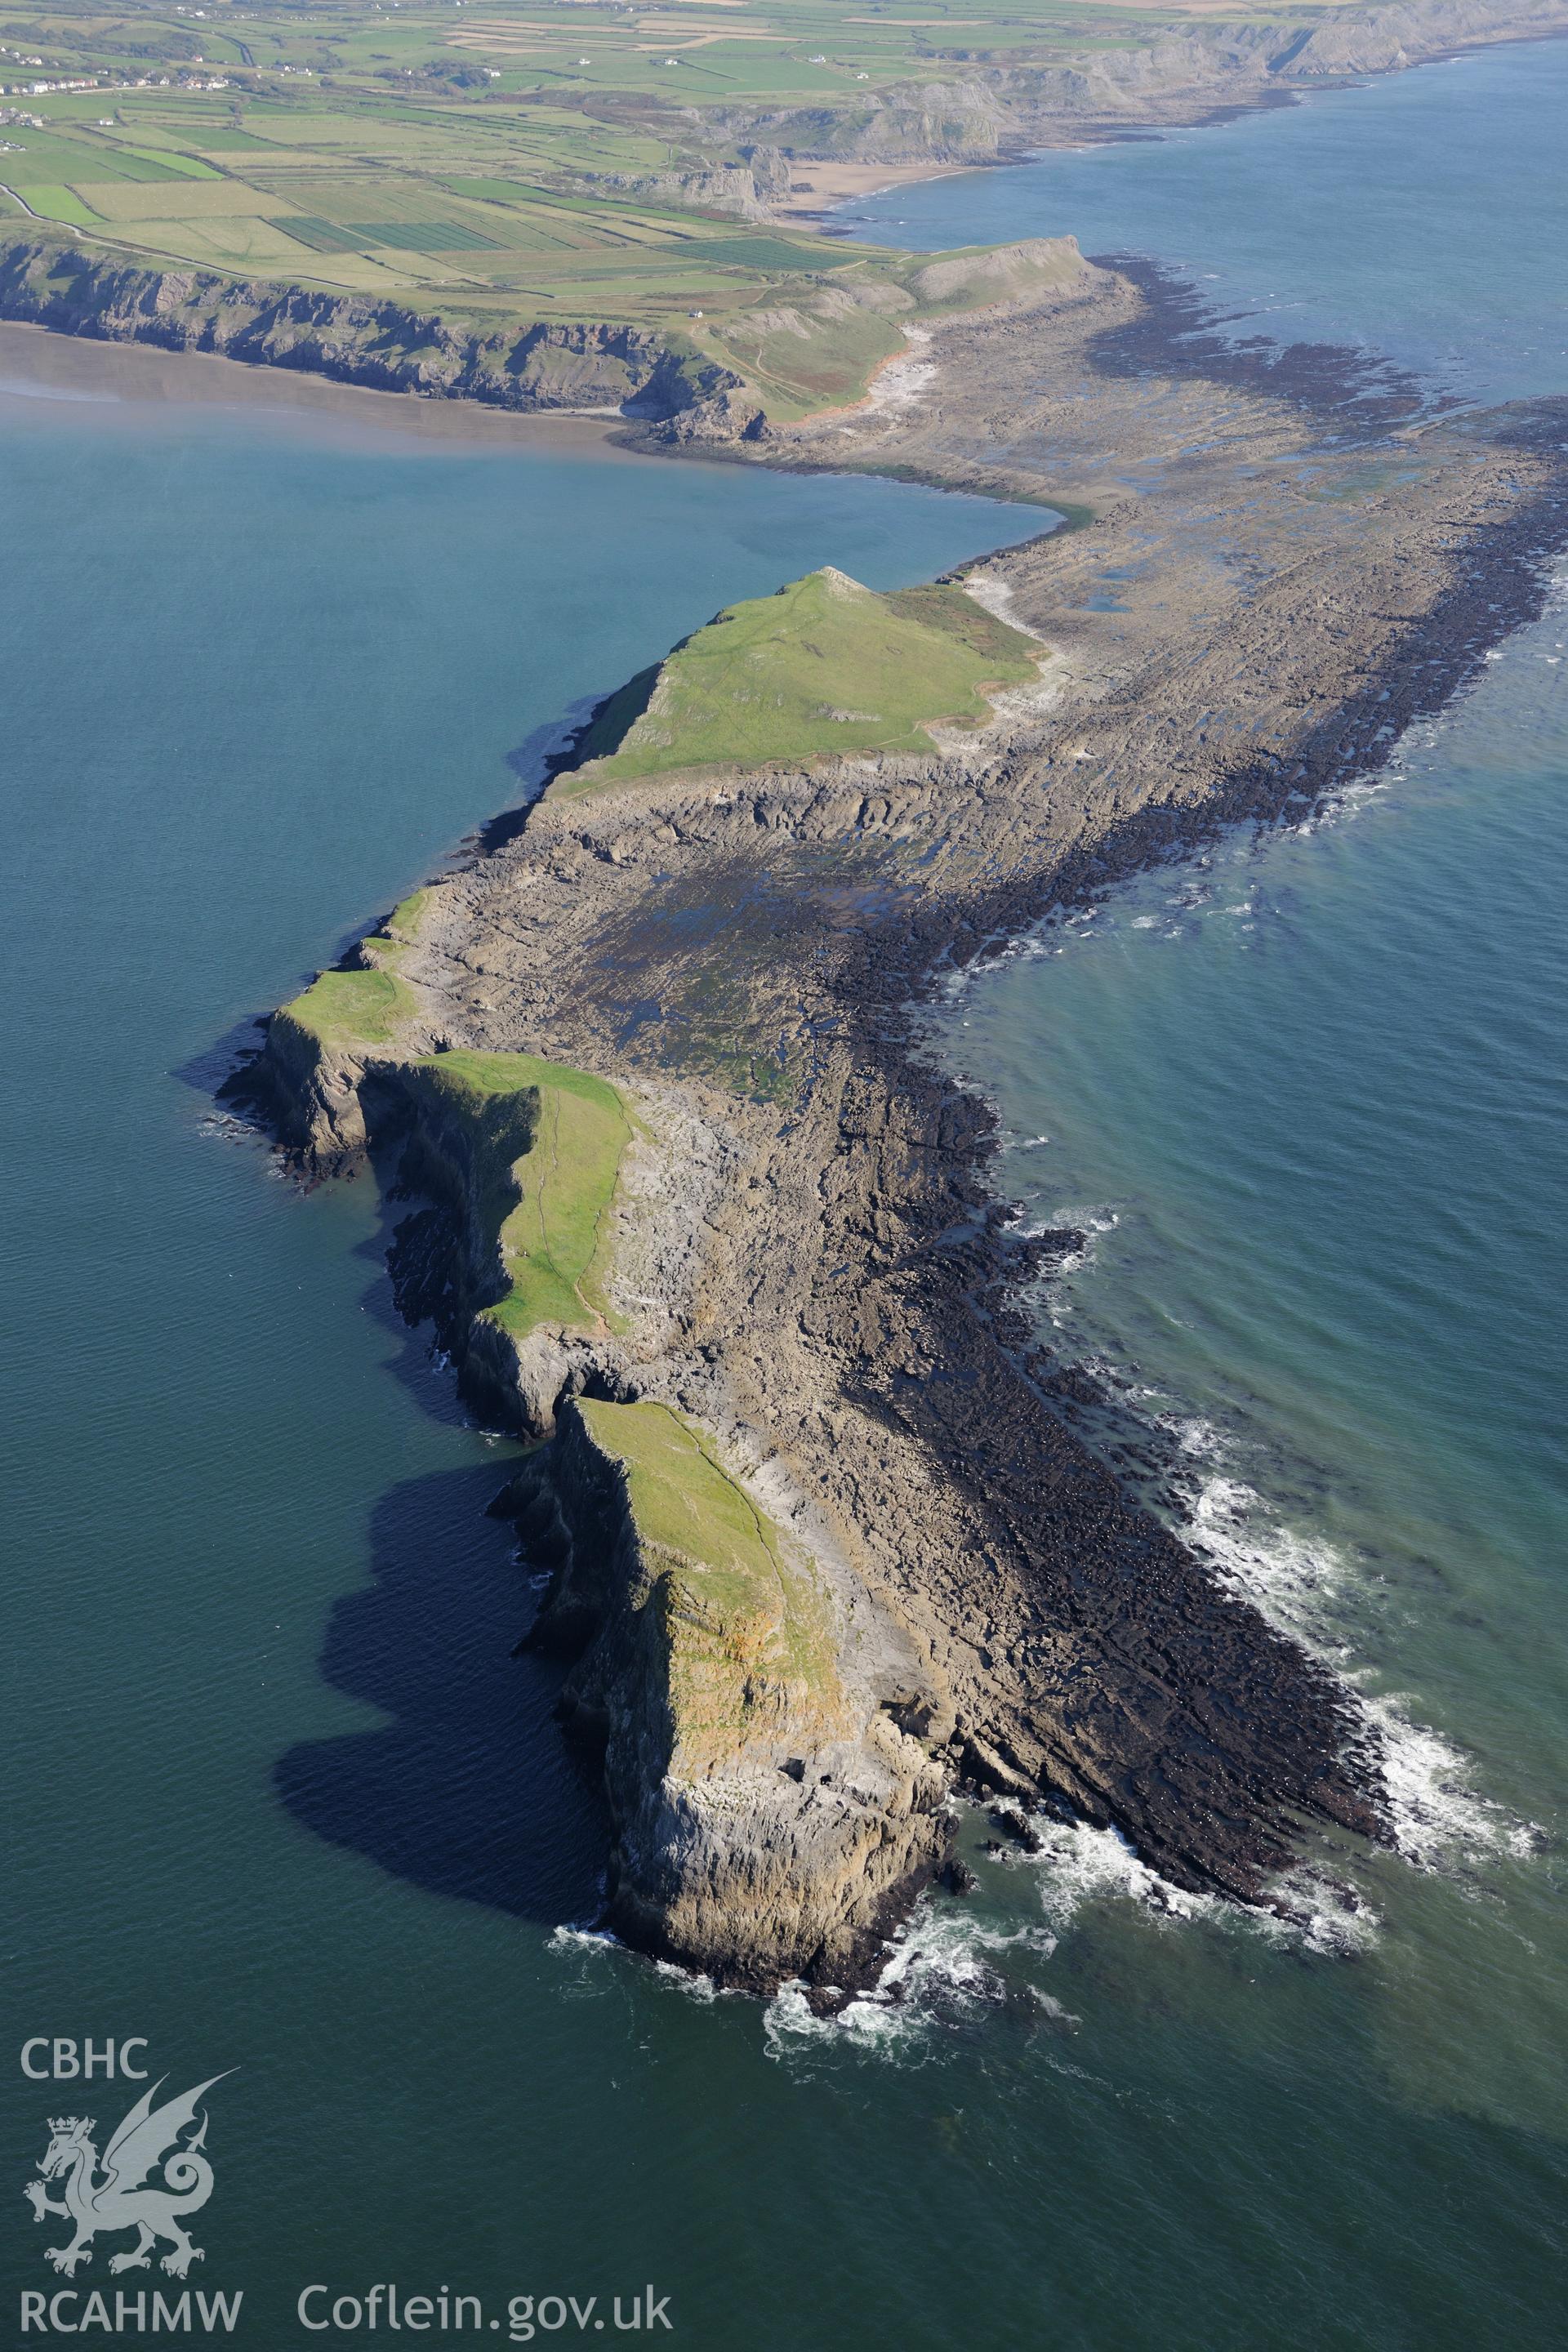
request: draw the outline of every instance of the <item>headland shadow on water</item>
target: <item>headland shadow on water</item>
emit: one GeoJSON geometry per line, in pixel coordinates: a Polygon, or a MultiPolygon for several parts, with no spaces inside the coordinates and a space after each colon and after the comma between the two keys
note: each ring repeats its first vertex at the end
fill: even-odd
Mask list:
{"type": "Polygon", "coordinates": [[[384,1712],[383,1727],[295,1746],[277,1764],[274,1782],[289,1813],[319,1837],[365,1854],[385,1871],[432,1892],[552,1926],[593,1914],[608,1832],[600,1804],[572,1763],[552,1713],[561,1676],[545,1660],[512,1654],[533,1600],[510,1555],[510,1531],[484,1515],[500,1482],[496,1466],[482,1465],[399,1483],[377,1505],[372,1523],[372,1583],[335,1602],[322,1649],[322,1674],[331,1687],[384,1712]]]}
{"type": "MultiPolygon", "coordinates": [[[[500,1458],[394,1485],[374,1507],[370,1531],[371,1582],[333,1603],[320,1668],[326,1684],[385,1713],[384,1727],[295,1746],[275,1767],[275,1783],[289,1811],[316,1835],[366,1854],[386,1871],[430,1891],[552,1926],[595,1913],[608,1831],[602,1806],[564,1746],[554,1713],[563,1671],[544,1658],[513,1654],[538,1600],[515,1559],[511,1528],[488,1515],[509,1465],[500,1458]]],[[[396,1182],[396,1164],[379,1162],[360,1180],[379,1186],[379,1216],[354,1253],[374,1273],[360,1302],[374,1322],[400,1343],[386,1369],[427,1415],[449,1426],[469,1423],[426,1322],[401,1314],[387,1271],[387,1250],[412,1205],[396,1182]]]]}

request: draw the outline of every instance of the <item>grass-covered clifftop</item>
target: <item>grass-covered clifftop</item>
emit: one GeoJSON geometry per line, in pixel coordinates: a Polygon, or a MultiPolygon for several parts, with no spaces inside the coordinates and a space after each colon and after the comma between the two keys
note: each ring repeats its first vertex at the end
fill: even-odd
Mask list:
{"type": "Polygon", "coordinates": [[[464,1051],[418,1058],[400,1068],[397,1082],[429,1150],[440,1150],[449,1138],[462,1161],[462,1190],[476,1256],[491,1255],[500,1294],[479,1311],[516,1339],[542,1325],[590,1329],[616,1325],[605,1292],[611,1249],[610,1215],[620,1163],[632,1129],[622,1099],[612,1087],[584,1072],[525,1055],[464,1051]]]}
{"type": "Polygon", "coordinates": [[[801,761],[833,753],[930,751],[932,724],[975,727],[990,716],[989,691],[1034,679],[1043,652],[1037,642],[996,618],[957,586],[936,583],[886,595],[826,566],[766,597],[731,605],[609,700],[578,745],[576,767],[557,779],[551,791],[561,797],[669,770],[801,761]]]}
{"type": "Polygon", "coordinates": [[[522,1053],[421,1052],[420,1003],[400,968],[416,946],[430,893],[418,889],[401,902],[382,928],[359,942],[353,965],[325,971],[272,1017],[265,1062],[273,1087],[300,1107],[295,1140],[316,1164],[335,1164],[385,1135],[405,1134],[414,1175],[447,1197],[467,1235],[467,1266],[460,1287],[479,1298],[478,1313],[515,1341],[542,1325],[584,1331],[616,1328],[605,1293],[611,1206],[631,1123],[618,1092],[591,1074],[522,1053]]]}
{"type": "Polygon", "coordinates": [[[285,1004],[274,1017],[294,1025],[326,1048],[386,1048],[417,1016],[417,1002],[397,970],[416,939],[427,892],[418,889],[401,901],[380,931],[370,934],[358,944],[355,965],[323,971],[309,988],[285,1004]]]}
{"type": "Polygon", "coordinates": [[[826,1604],[807,1570],[791,1559],[780,1531],[721,1465],[697,1425],[668,1407],[651,1401],[625,1404],[582,1399],[574,1406],[593,1444],[622,1472],[632,1528],[648,1583],[637,1604],[658,1609],[679,1768],[692,1772],[723,1762],[764,1722],[781,1733],[792,1720],[827,1719],[839,1698],[826,1604]]]}
{"type": "Polygon", "coordinates": [[[907,1643],[858,1590],[846,1591],[844,1569],[810,1551],[726,1466],[713,1435],[685,1411],[646,1395],[633,1402],[582,1393],[562,1402],[552,1441],[525,1462],[500,1506],[515,1517],[524,1558],[551,1569],[551,1588],[529,1640],[574,1662],[560,1707],[585,1760],[598,1756],[616,1835],[606,1871],[605,1924],[632,1944],[761,1991],[800,1974],[843,1988],[863,1981],[880,1966],[882,1923],[938,1870],[950,1841],[942,1771],[885,1711],[888,1696],[923,1687],[907,1643]]]}

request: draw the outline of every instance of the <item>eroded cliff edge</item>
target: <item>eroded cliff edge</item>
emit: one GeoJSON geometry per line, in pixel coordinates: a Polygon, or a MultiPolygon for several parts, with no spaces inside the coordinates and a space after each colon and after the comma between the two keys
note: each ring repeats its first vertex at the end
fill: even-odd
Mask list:
{"type": "Polygon", "coordinates": [[[371,390],[459,400],[527,414],[607,409],[654,427],[683,417],[688,430],[726,440],[752,429],[762,410],[738,374],[694,350],[685,338],[622,323],[440,315],[404,303],[185,268],[159,268],[84,247],[58,231],[41,231],[0,242],[0,318],[97,341],[141,343],[324,376],[371,390]]]}
{"type": "Polygon", "coordinates": [[[432,909],[428,890],[407,899],[349,959],[272,1017],[266,1056],[247,1076],[291,1150],[317,1173],[343,1173],[370,1157],[421,1205],[401,1222],[389,1259],[397,1297],[410,1320],[433,1319],[466,1397],[489,1419],[542,1443],[492,1507],[515,1521],[529,1561],[551,1579],[530,1643],[571,1665],[561,1708],[569,1736],[606,1791],[615,1829],[605,1918],[637,1946],[709,1970],[722,1982],[763,1990],[804,1971],[818,1983],[857,1984],[876,1968],[881,1935],[948,1857],[950,1776],[929,1752],[954,1730],[946,1688],[897,1617],[875,1600],[818,1514],[733,1426],[721,1441],[689,1381],[660,1381],[654,1369],[680,1349],[702,1222],[728,1171],[726,1145],[666,1088],[622,1090],[574,1067],[518,1051],[468,1051],[434,1034],[422,994],[401,976],[432,909]]]}
{"type": "Polygon", "coordinates": [[[619,416],[632,433],[654,444],[747,445],[766,437],[772,415],[828,408],[858,394],[929,316],[1039,299],[1046,290],[1070,300],[1097,282],[1071,237],[1036,238],[949,255],[905,255],[801,241],[798,269],[777,277],[703,348],[679,330],[589,318],[542,320],[524,308],[454,306],[433,311],[392,299],[129,260],[44,229],[0,239],[0,318],[97,341],[136,343],[316,375],[372,391],[466,403],[530,415],[595,414],[619,416]]]}
{"type": "Polygon", "coordinates": [[[612,1088],[628,1120],[598,1319],[555,1323],[551,1376],[512,1384],[511,1421],[550,1441],[514,1501],[522,1538],[555,1578],[543,1635],[577,1651],[571,1701],[601,1755],[617,1829],[614,1918],[633,1939],[749,1985],[799,1972],[840,1984],[872,1963],[879,1927],[942,1860],[942,1793],[963,1779],[1112,1825],[1177,1885],[1289,1905],[1279,1883],[1306,1842],[1387,1833],[1376,1738],[1352,1695],[1121,1490],[1073,1430],[1074,1380],[1039,1350],[1019,1297],[1046,1244],[1019,1236],[988,1187],[992,1115],[925,1053],[921,1001],[1044,916],[1229,820],[1306,812],[1456,690],[1499,637],[1542,604],[1543,557],[1568,537],[1563,403],[1434,421],[1406,384],[1319,352],[1247,373],[1182,332],[1161,342],[1162,288],[1112,280],[1089,303],[946,327],[927,349],[925,397],[825,426],[836,455],[1063,499],[1094,519],[971,569],[969,599],[1038,646],[1036,681],[998,688],[990,722],[932,731],[929,750],[810,751],[756,765],[669,766],[664,736],[589,744],[501,848],[422,893],[416,917],[366,944],[381,1037],[275,1021],[264,1063],[294,1146],[323,1168],[358,1149],[395,1062],[529,1056],[612,1088]],[[703,1596],[705,1536],[672,1545],[658,1507],[638,1526],[633,1414],[654,1411],[691,1447],[818,1596],[830,1676],[794,1672],[783,1597],[730,1617],[703,1596]],[[729,1696],[698,1698],[688,1738],[669,1712],[688,1635],[729,1696]]]}

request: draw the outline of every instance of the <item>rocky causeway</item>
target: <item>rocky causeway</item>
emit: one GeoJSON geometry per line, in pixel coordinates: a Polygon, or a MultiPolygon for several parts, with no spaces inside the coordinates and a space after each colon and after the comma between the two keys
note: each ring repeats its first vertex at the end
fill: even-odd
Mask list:
{"type": "MultiPolygon", "coordinates": [[[[637,686],[610,737],[582,736],[544,791],[274,1020],[244,1079],[300,1169],[324,1178],[372,1160],[417,1197],[393,1256],[405,1311],[433,1318],[474,1408],[535,1445],[496,1507],[516,1519],[523,1559],[552,1580],[529,1642],[564,1660],[563,1726],[607,1792],[615,1830],[605,1922],[632,1944],[753,1990],[804,1977],[825,2002],[878,1972],[889,1927],[950,1864],[953,1792],[968,1788],[1114,1828],[1172,1885],[1290,1911],[1292,1865],[1389,1832],[1378,1734],[1354,1696],[1121,1486],[1074,1424],[1091,1395],[1039,1345],[1026,1297],[1063,1238],[1026,1234],[991,1181],[997,1127],[987,1103],[931,1052],[930,1006],[955,982],[1048,918],[1232,824],[1303,817],[1458,691],[1499,639],[1542,607],[1548,559],[1568,538],[1568,403],[1448,412],[1363,354],[1230,342],[1159,272],[1075,257],[1046,294],[935,322],[859,407],[736,446],[736,462],[880,470],[1041,503],[1068,520],[953,580],[973,651],[992,622],[1033,652],[978,723],[932,724],[910,748],[680,761],[679,696],[707,689],[679,656],[637,686]]],[[[868,593],[820,575],[846,607],[868,593]]]]}

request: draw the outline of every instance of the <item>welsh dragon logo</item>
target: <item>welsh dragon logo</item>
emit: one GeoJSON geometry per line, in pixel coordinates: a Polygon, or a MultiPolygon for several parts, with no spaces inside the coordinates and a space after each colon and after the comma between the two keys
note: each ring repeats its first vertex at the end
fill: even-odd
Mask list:
{"type": "Polygon", "coordinates": [[[197,2130],[182,2145],[181,2137],[197,2119],[199,2102],[222,2074],[154,2108],[152,2102],[166,2076],[152,2085],[119,2124],[100,2158],[93,2140],[94,2118],[71,2116],[49,2118],[50,2139],[35,2179],[24,2189],[37,2222],[55,2215],[75,2223],[70,2243],[46,2249],[46,2259],[68,2277],[92,2259],[90,2242],[100,2232],[138,2231],[136,2246],[110,2257],[110,2273],[148,2267],[155,2243],[166,2240],[173,2250],[162,2257],[163,2271],[181,2278],[204,2253],[183,2228],[183,2220],[205,2206],[212,2192],[215,2174],[204,2149],[207,2120],[203,2112],[197,2130]],[[63,2200],[49,2198],[47,2183],[64,2178],[63,2200]]]}

